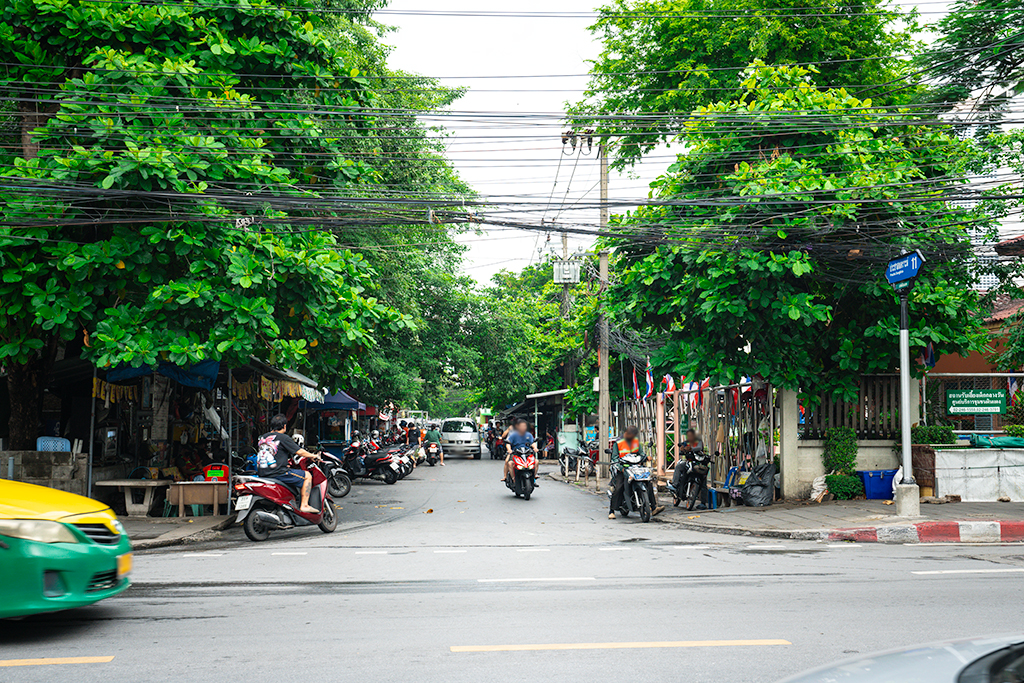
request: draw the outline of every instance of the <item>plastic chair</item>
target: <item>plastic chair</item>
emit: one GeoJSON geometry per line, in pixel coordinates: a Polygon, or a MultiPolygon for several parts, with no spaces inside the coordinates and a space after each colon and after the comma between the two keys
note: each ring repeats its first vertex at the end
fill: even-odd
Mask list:
{"type": "Polygon", "coordinates": [[[70,440],[60,437],[47,436],[37,437],[36,448],[37,451],[57,452],[70,452],[71,448],[70,440]]]}

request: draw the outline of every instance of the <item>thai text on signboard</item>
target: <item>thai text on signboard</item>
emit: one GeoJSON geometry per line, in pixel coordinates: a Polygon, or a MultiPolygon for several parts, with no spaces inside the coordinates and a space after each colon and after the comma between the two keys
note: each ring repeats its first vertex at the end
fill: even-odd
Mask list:
{"type": "Polygon", "coordinates": [[[947,410],[948,414],[1005,414],[1007,403],[1005,390],[966,389],[968,390],[947,390],[946,394],[947,410]]]}

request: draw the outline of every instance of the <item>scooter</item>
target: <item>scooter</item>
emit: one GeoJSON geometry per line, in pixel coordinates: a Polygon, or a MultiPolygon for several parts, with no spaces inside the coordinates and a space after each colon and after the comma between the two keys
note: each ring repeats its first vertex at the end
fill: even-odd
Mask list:
{"type": "Polygon", "coordinates": [[[335,505],[327,491],[327,476],[313,461],[306,458],[299,458],[295,466],[309,472],[313,476],[309,504],[317,511],[309,513],[301,512],[301,491],[276,480],[253,476],[239,475],[234,478],[235,509],[237,513],[236,521],[242,524],[245,534],[251,541],[260,542],[268,538],[271,531],[303,526],[318,526],[323,533],[332,533],[337,527],[337,517],[335,505]]]}
{"type": "Polygon", "coordinates": [[[432,467],[436,465],[440,460],[441,452],[441,448],[439,444],[431,442],[431,443],[426,444],[425,448],[426,456],[426,462],[432,467]]]}
{"type": "Polygon", "coordinates": [[[529,448],[518,448],[512,453],[511,464],[511,472],[506,476],[505,485],[518,497],[522,497],[528,501],[534,491],[537,462],[534,452],[529,448]]]}
{"type": "Polygon", "coordinates": [[[505,440],[499,435],[494,437],[491,447],[491,460],[500,460],[504,458],[506,452],[505,447],[505,440]]]}
{"type": "Polygon", "coordinates": [[[590,452],[584,453],[577,449],[569,447],[562,450],[559,458],[561,475],[568,476],[575,474],[578,476],[594,476],[596,472],[596,467],[595,460],[591,457],[590,452]]]}
{"type": "MultiPolygon", "coordinates": [[[[650,467],[646,466],[647,458],[639,454],[628,454],[619,456],[619,463],[624,473],[624,484],[623,501],[620,511],[623,517],[628,517],[630,512],[638,512],[642,522],[646,523],[650,521],[653,511],[653,504],[648,486],[652,479],[652,471],[650,467]]],[[[609,488],[608,494],[610,498],[613,492],[609,488]]]]}
{"type": "Polygon", "coordinates": [[[366,453],[360,441],[354,441],[346,450],[344,456],[344,468],[350,479],[362,478],[378,480],[390,485],[395,484],[399,478],[399,466],[395,457],[389,452],[366,453]]]}
{"type": "Polygon", "coordinates": [[[328,478],[328,492],[333,499],[339,499],[347,496],[351,489],[351,479],[345,469],[343,460],[329,451],[321,451],[320,454],[323,459],[321,466],[328,478]]]}
{"type": "Polygon", "coordinates": [[[710,458],[702,451],[689,454],[688,459],[676,465],[683,468],[680,478],[682,490],[678,491],[671,483],[668,487],[673,496],[674,505],[678,507],[685,499],[687,511],[691,511],[695,509],[706,509],[704,503],[700,501],[701,493],[706,487],[706,478],[710,470],[709,463],[710,458]]]}

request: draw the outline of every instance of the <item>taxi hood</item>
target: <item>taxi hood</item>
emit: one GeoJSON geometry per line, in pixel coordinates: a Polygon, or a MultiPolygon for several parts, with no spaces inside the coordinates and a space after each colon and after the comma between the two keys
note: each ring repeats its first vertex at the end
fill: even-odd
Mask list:
{"type": "Polygon", "coordinates": [[[0,479],[0,519],[37,519],[58,520],[73,516],[100,512],[109,509],[106,505],[97,501],[78,495],[46,487],[31,484],[0,479]]]}

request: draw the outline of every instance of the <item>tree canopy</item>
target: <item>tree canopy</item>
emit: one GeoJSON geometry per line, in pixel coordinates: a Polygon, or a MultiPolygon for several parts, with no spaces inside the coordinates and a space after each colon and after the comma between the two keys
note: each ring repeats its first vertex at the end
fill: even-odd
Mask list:
{"type": "Polygon", "coordinates": [[[753,65],[741,77],[742,96],[697,109],[679,138],[688,151],[653,186],[654,202],[619,219],[615,268],[622,276],[613,293],[619,315],[662,336],[666,343],[657,354],[656,363],[679,374],[727,383],[743,375],[760,375],[781,387],[850,396],[859,375],[891,371],[897,363],[898,302],[882,276],[885,262],[905,249],[921,248],[929,263],[910,296],[912,346],[933,342],[938,353],[960,352],[985,346],[979,297],[973,288],[979,271],[971,247],[971,235],[993,239],[999,203],[963,201],[978,196],[967,187],[967,177],[983,171],[990,160],[946,127],[901,110],[880,109],[842,89],[817,89],[811,78],[813,68],[753,65]]]}
{"type": "Polygon", "coordinates": [[[733,0],[616,0],[599,8],[599,20],[589,29],[602,40],[602,53],[592,64],[591,77],[584,99],[571,108],[574,126],[594,125],[601,136],[611,138],[615,167],[631,166],[659,143],[671,138],[684,118],[701,106],[739,96],[737,74],[755,59],[770,64],[813,64],[819,67],[818,87],[845,87],[882,105],[911,96],[902,80],[895,89],[890,83],[910,73],[908,56],[914,46],[915,14],[892,7],[884,0],[733,0]]]}

